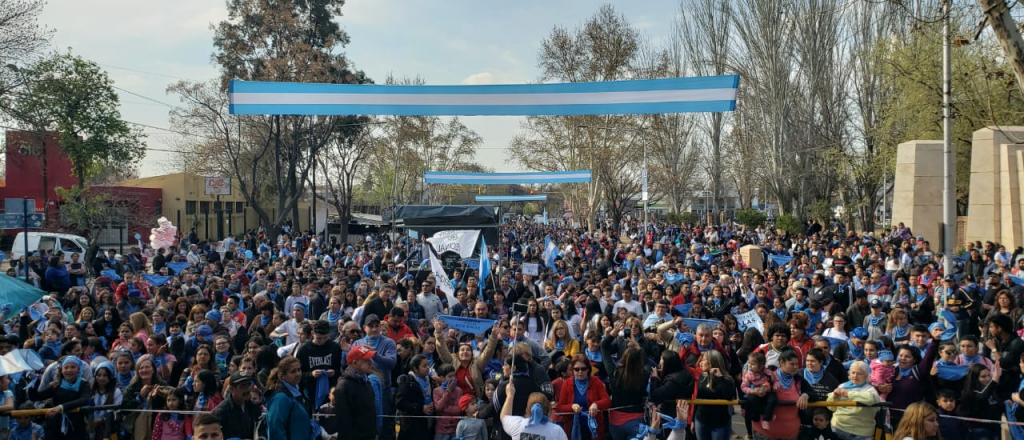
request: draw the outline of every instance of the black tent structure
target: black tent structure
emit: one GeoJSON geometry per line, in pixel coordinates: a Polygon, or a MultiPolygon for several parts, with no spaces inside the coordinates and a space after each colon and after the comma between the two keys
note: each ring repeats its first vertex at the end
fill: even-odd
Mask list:
{"type": "Polygon", "coordinates": [[[413,231],[420,237],[429,237],[438,232],[446,230],[473,229],[479,229],[489,244],[499,244],[498,228],[500,221],[496,207],[481,205],[400,205],[395,211],[393,221],[395,227],[413,231]]]}

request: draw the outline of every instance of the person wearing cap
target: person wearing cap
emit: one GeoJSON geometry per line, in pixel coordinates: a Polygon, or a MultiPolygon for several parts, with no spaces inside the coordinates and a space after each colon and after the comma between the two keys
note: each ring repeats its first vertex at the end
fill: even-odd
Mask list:
{"type": "Polygon", "coordinates": [[[215,338],[221,336],[230,337],[230,331],[227,327],[223,325],[223,320],[224,316],[222,311],[214,309],[207,312],[205,316],[205,322],[210,328],[215,338]]]}
{"type": "Polygon", "coordinates": [[[886,331],[888,324],[888,319],[887,315],[883,310],[884,303],[881,299],[876,298],[870,301],[871,313],[863,319],[863,327],[866,328],[869,334],[868,339],[875,340],[879,339],[886,331]]]}
{"type": "Polygon", "coordinates": [[[946,299],[945,308],[956,316],[957,334],[958,337],[968,333],[972,331],[970,324],[974,314],[975,301],[970,293],[966,290],[966,286],[958,287],[955,279],[951,276],[946,276],[944,280],[945,288],[944,298],[946,299]]]}
{"type": "Polygon", "coordinates": [[[295,344],[298,340],[298,328],[302,323],[306,321],[306,315],[307,307],[305,303],[297,302],[292,307],[292,319],[286,321],[278,326],[269,336],[272,338],[285,338],[286,345],[295,344]]]}
{"type": "Polygon", "coordinates": [[[372,359],[375,367],[381,372],[386,386],[391,387],[391,381],[392,371],[397,365],[397,345],[393,340],[382,334],[381,321],[378,316],[372,314],[365,316],[363,329],[366,336],[353,343],[353,347],[366,345],[376,352],[372,359]]]}
{"type": "Polygon", "coordinates": [[[344,433],[344,438],[354,440],[371,440],[377,437],[380,421],[378,416],[377,399],[369,379],[369,374],[375,374],[373,359],[378,353],[366,344],[354,348],[347,353],[346,360],[348,367],[342,375],[334,391],[334,418],[339,434],[344,433]]]}
{"type": "Polygon", "coordinates": [[[251,394],[255,376],[242,371],[236,371],[229,376],[229,393],[228,398],[224,400],[212,410],[212,414],[222,420],[231,422],[223,425],[223,432],[224,438],[255,439],[255,424],[262,414],[261,407],[251,400],[251,394]]]}
{"type": "Polygon", "coordinates": [[[849,332],[849,339],[838,344],[833,350],[833,358],[838,361],[842,362],[845,367],[848,367],[852,362],[865,359],[864,350],[864,344],[868,337],[868,331],[862,327],[857,327],[849,332]]]}
{"type": "Polygon", "coordinates": [[[985,290],[985,294],[982,300],[982,306],[983,314],[986,315],[990,313],[993,309],[997,309],[996,300],[999,293],[1005,290],[1009,290],[1009,288],[1002,283],[1002,273],[997,269],[993,269],[988,272],[988,279],[987,286],[985,290]]]}
{"type": "Polygon", "coordinates": [[[331,326],[326,320],[316,320],[312,326],[312,338],[310,342],[301,345],[295,355],[300,362],[303,374],[302,387],[310,396],[315,396],[320,377],[326,375],[329,388],[333,388],[336,384],[338,377],[337,372],[341,371],[342,365],[342,351],[338,343],[330,339],[331,326]]]}

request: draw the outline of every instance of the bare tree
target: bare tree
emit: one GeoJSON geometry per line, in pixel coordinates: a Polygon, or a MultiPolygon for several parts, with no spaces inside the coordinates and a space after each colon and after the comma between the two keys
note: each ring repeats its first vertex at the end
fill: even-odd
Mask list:
{"type": "MultiPolygon", "coordinates": [[[[674,23],[671,41],[671,50],[676,60],[682,60],[685,53],[685,69],[679,69],[680,77],[685,71],[697,76],[725,75],[733,72],[729,63],[732,54],[733,14],[732,2],[715,0],[681,0],[679,6],[679,16],[674,23]]],[[[705,150],[705,157],[714,205],[719,206],[723,194],[723,135],[728,119],[727,113],[712,113],[695,116],[705,136],[695,138],[705,150]]]]}
{"type": "Polygon", "coordinates": [[[325,193],[321,193],[324,200],[336,210],[342,225],[340,242],[347,242],[347,226],[351,217],[356,179],[362,172],[365,160],[370,153],[374,140],[371,126],[361,125],[356,136],[335,136],[322,153],[317,156],[320,168],[328,178],[324,179],[325,193]]]}
{"type": "MultiPolygon", "coordinates": [[[[542,171],[592,169],[593,181],[589,184],[572,184],[563,187],[572,212],[592,230],[596,229],[596,214],[602,193],[611,194],[602,182],[608,182],[608,177],[601,175],[602,167],[595,165],[595,161],[614,157],[620,167],[635,166],[641,155],[639,150],[623,156],[612,155],[613,151],[620,151],[625,138],[621,133],[600,133],[615,128],[637,128],[637,119],[631,116],[610,115],[606,116],[566,116],[528,117],[521,127],[521,133],[511,142],[508,150],[511,157],[525,168],[542,171]],[[609,143],[607,139],[613,139],[617,143],[609,143]]],[[[610,5],[605,5],[575,31],[556,26],[542,42],[538,61],[542,72],[539,81],[574,82],[607,81],[649,76],[649,72],[638,71],[636,63],[641,47],[640,33],[610,5]]],[[[615,203],[606,197],[605,202],[615,203]]],[[[628,177],[617,173],[622,178],[628,177]]]]}
{"type": "Polygon", "coordinates": [[[731,3],[735,6],[733,19],[738,39],[734,45],[736,49],[730,58],[730,63],[743,79],[744,99],[737,111],[744,113],[742,120],[745,137],[767,153],[765,182],[769,194],[778,201],[781,213],[791,213],[795,210],[796,176],[803,170],[795,170],[792,162],[794,134],[795,87],[792,72],[796,70],[793,38],[796,22],[791,2],[787,0],[741,0],[731,3]]]}
{"type": "Polygon", "coordinates": [[[25,61],[30,56],[47,46],[54,31],[40,25],[38,21],[46,4],[45,0],[5,0],[0,6],[0,61],[6,64],[25,61]]]}

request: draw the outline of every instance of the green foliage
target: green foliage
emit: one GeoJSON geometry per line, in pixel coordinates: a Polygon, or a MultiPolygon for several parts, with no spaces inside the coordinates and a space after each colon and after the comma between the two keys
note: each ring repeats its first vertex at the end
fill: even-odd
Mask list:
{"type": "Polygon", "coordinates": [[[534,203],[530,202],[525,204],[523,208],[523,214],[528,217],[531,217],[538,214],[542,213],[541,209],[534,203]]]}
{"type": "Polygon", "coordinates": [[[788,232],[791,235],[795,236],[803,232],[803,224],[797,217],[790,214],[783,214],[776,219],[776,228],[782,231],[788,232]]]}
{"type": "Polygon", "coordinates": [[[666,215],[666,218],[669,223],[680,224],[680,225],[692,223],[695,219],[694,220],[694,215],[690,212],[685,212],[679,213],[675,212],[671,212],[666,215]]]}
{"type": "Polygon", "coordinates": [[[825,200],[816,200],[806,208],[807,218],[826,223],[831,222],[834,216],[834,212],[831,207],[829,202],[825,200]]]}
{"type": "Polygon", "coordinates": [[[138,127],[131,127],[121,117],[119,110],[119,99],[112,82],[105,72],[95,63],[66,52],[42,59],[24,70],[25,76],[31,79],[26,86],[25,92],[17,98],[14,104],[14,116],[26,125],[36,130],[57,131],[59,138],[59,144],[72,163],[81,190],[105,165],[131,169],[145,154],[144,136],[138,127]]]}
{"type": "Polygon", "coordinates": [[[767,215],[760,211],[753,209],[740,209],[735,212],[735,220],[739,223],[751,229],[762,226],[767,221],[767,215]]]}

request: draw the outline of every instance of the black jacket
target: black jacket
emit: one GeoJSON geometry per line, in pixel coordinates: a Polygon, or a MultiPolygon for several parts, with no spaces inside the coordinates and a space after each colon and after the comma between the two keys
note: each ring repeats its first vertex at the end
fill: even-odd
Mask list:
{"type": "Polygon", "coordinates": [[[343,375],[334,391],[335,413],[335,421],[338,433],[344,433],[344,437],[353,440],[371,440],[377,436],[377,416],[374,404],[375,398],[372,387],[366,379],[357,375],[351,367],[343,375]]]}
{"type": "MultiPolygon", "coordinates": [[[[224,438],[255,439],[255,424],[262,414],[260,406],[250,400],[245,400],[242,405],[236,405],[229,396],[213,409],[212,414],[216,416],[223,421],[222,428],[224,438]]],[[[158,417],[161,415],[154,415],[158,417]]]]}
{"type": "Polygon", "coordinates": [[[650,396],[649,400],[654,403],[662,405],[662,414],[676,414],[676,400],[681,399],[692,399],[694,392],[694,379],[692,373],[685,366],[683,370],[671,374],[662,379],[651,378],[650,385],[650,396]]]}
{"type": "MultiPolygon", "coordinates": [[[[399,415],[424,416],[423,408],[425,404],[424,394],[416,378],[411,372],[399,377],[397,385],[396,402],[396,408],[400,411],[399,415]]],[[[398,417],[401,428],[398,438],[400,440],[429,440],[433,438],[433,433],[427,424],[428,419],[419,417],[410,417],[406,418],[398,417]]],[[[434,387],[431,382],[428,389],[431,395],[434,387]]]]}

